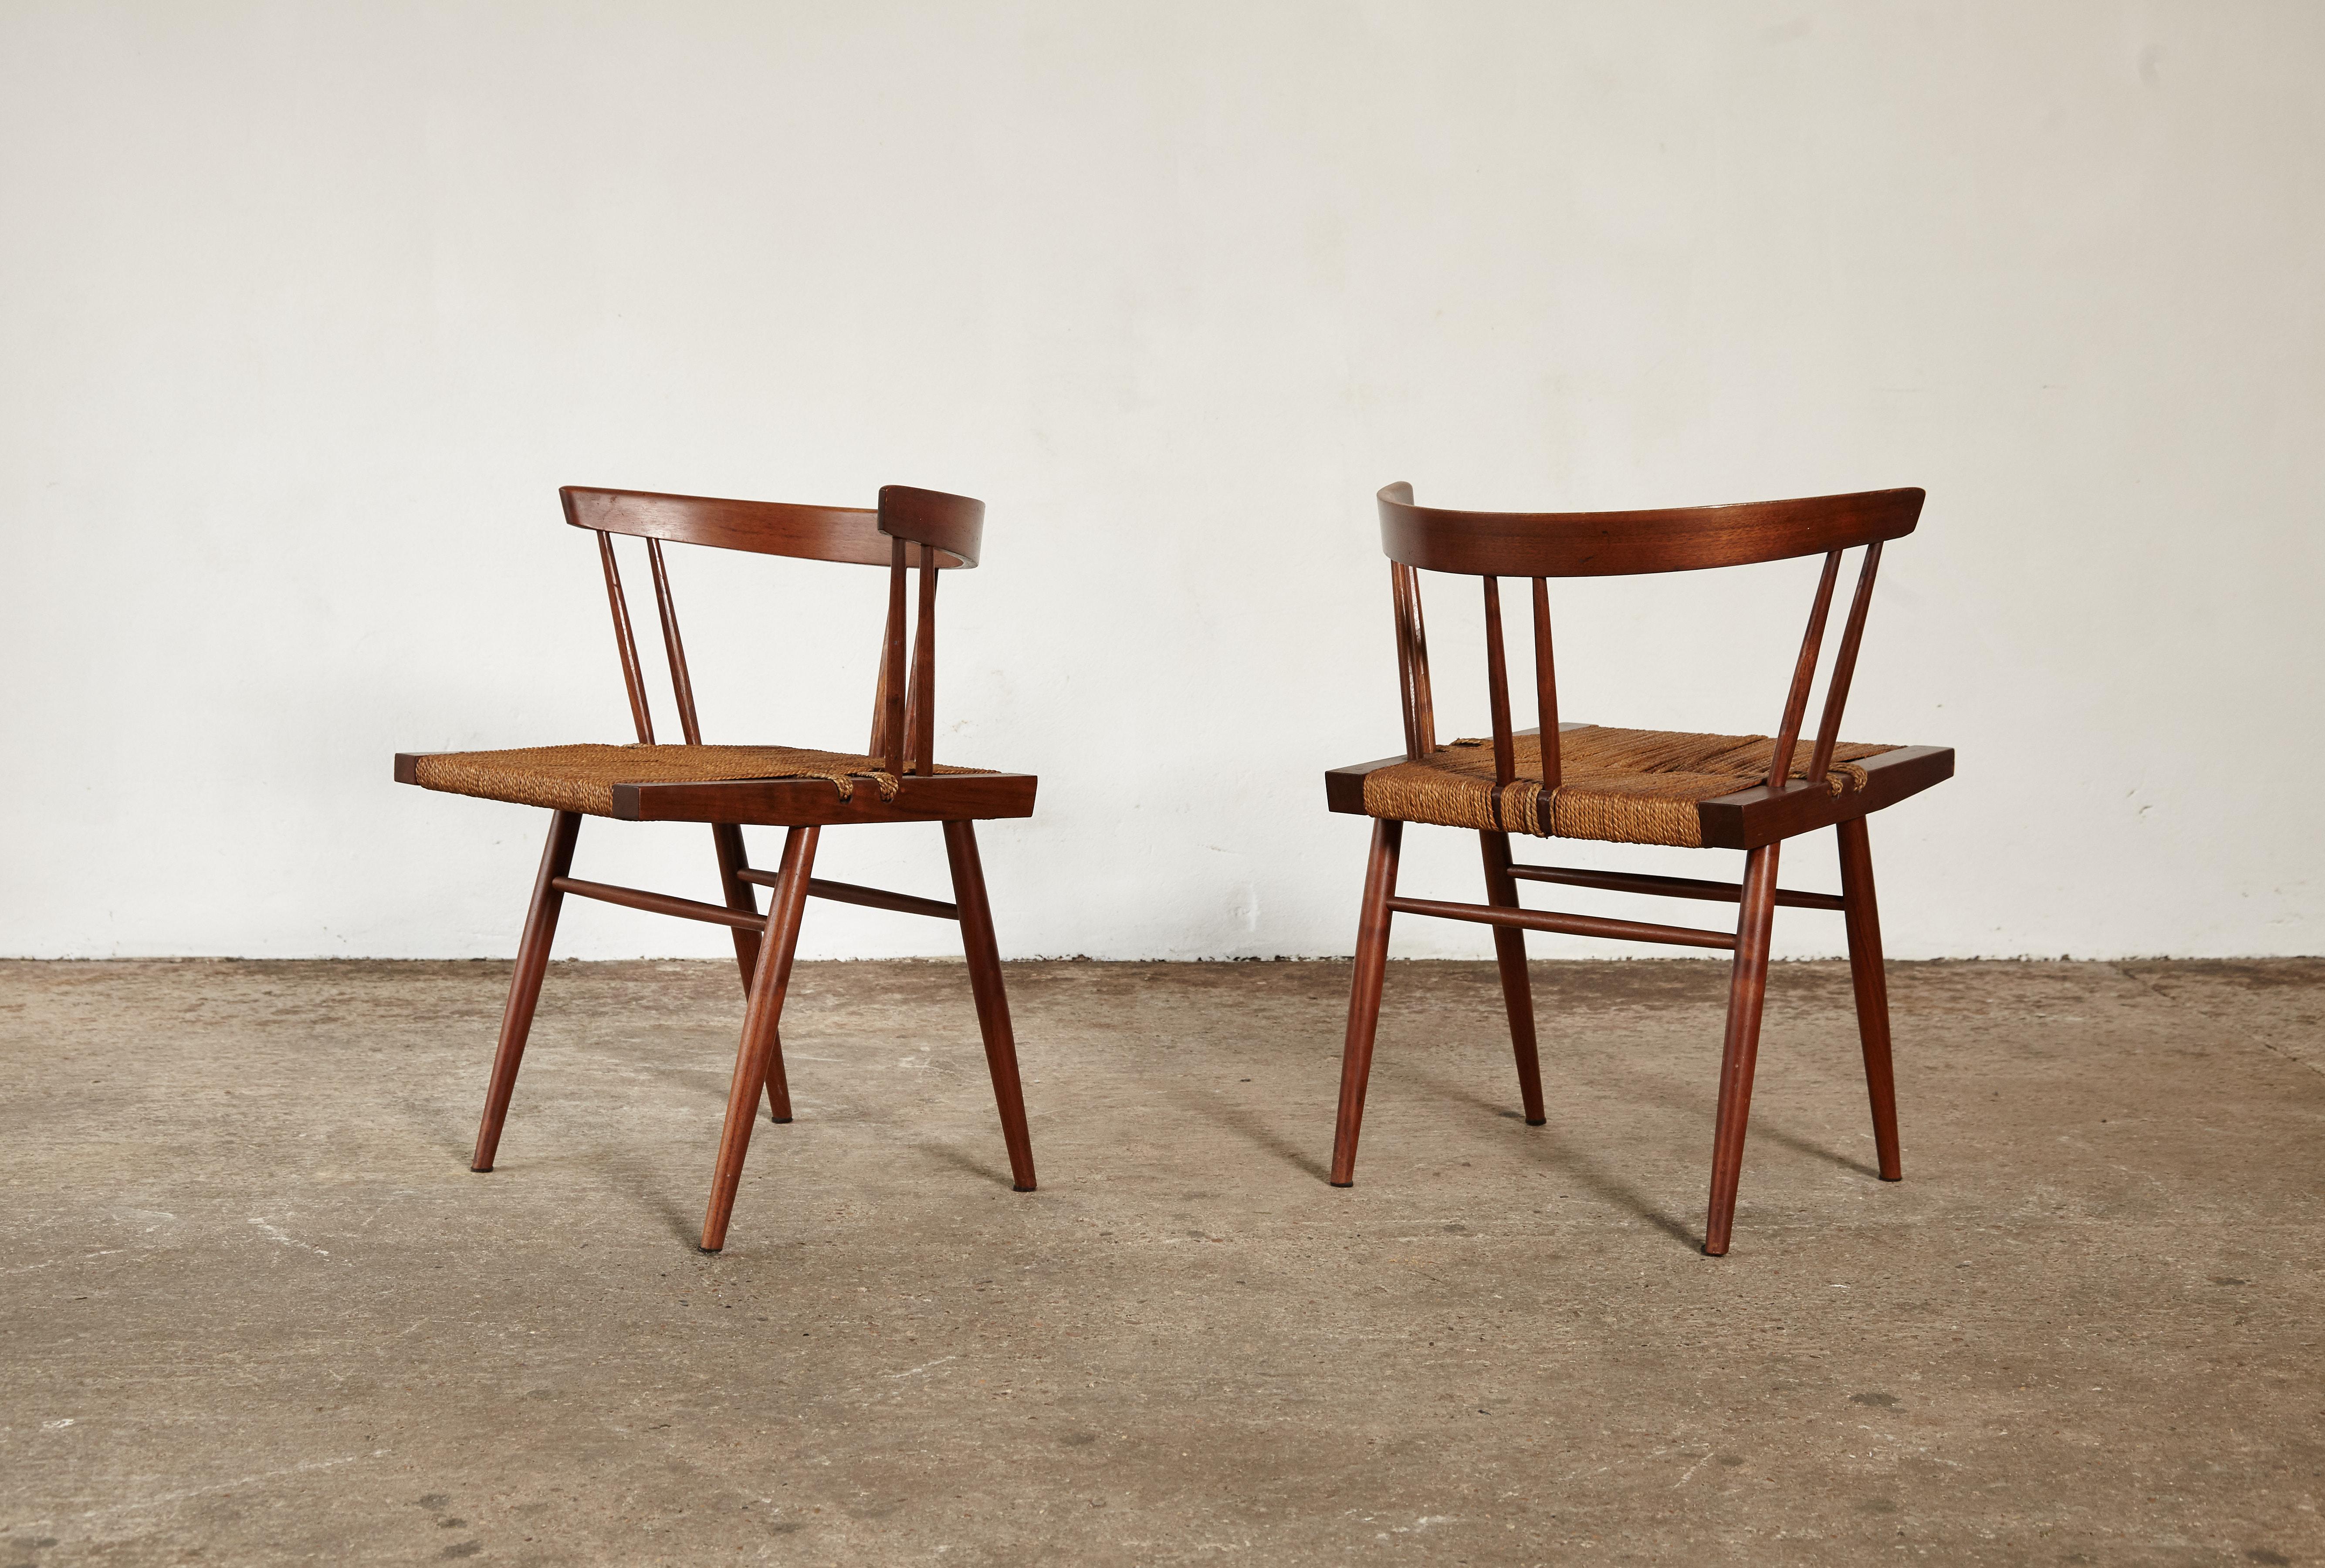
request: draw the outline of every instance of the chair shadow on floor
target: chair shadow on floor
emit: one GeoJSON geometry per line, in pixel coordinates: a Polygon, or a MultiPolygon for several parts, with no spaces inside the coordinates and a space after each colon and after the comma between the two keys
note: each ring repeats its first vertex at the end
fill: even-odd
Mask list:
{"type": "Polygon", "coordinates": [[[699,1250],[700,1215],[681,1202],[671,1193],[649,1186],[639,1200],[661,1222],[667,1226],[673,1237],[690,1250],[699,1250]]]}
{"type": "MultiPolygon", "coordinates": [[[[1530,1154],[1605,1201],[1632,1213],[1693,1250],[1700,1250],[1703,1235],[1660,1207],[1648,1195],[1579,1154],[1569,1139],[1542,1138],[1537,1130],[1527,1146],[1530,1154]]],[[[1464,1084],[1405,1064],[1400,1075],[1439,1098],[1523,1121],[1519,1111],[1464,1084]]]]}
{"type": "MultiPolygon", "coordinates": [[[[956,1146],[925,1140],[910,1146],[912,1149],[943,1165],[952,1167],[1006,1191],[1013,1189],[1013,1176],[1005,1167],[978,1159],[956,1146]]],[[[646,1200],[649,1208],[677,1239],[690,1248],[698,1247],[700,1216],[672,1194],[657,1192],[646,1200]]],[[[768,1150],[761,1147],[763,1139],[771,1144],[779,1141],[787,1130],[763,1123],[755,1130],[754,1148],[764,1157],[768,1150]]],[[[762,1172],[761,1179],[781,1182],[790,1178],[791,1173],[771,1167],[762,1172]]]]}
{"type": "Polygon", "coordinates": [[[1273,1157],[1324,1183],[1329,1176],[1326,1163],[1249,1110],[1218,1096],[1181,1092],[1172,1097],[1203,1121],[1219,1125],[1273,1157]]]}
{"type": "Polygon", "coordinates": [[[942,1164],[948,1165],[1008,1190],[1014,1190],[1013,1177],[1006,1169],[977,1158],[956,1146],[934,1141],[923,1141],[912,1146],[919,1152],[942,1164]]]}
{"type": "Polygon", "coordinates": [[[473,1119],[463,1114],[466,1107],[448,1099],[433,1102],[416,1096],[400,1102],[406,1124],[431,1148],[440,1148],[460,1167],[468,1168],[473,1157],[474,1140],[473,1119]]]}
{"type": "MultiPolygon", "coordinates": [[[[1625,1081],[1626,1095],[1635,1101],[1648,1100],[1690,1117],[1700,1118],[1704,1125],[1710,1126],[1714,1108],[1711,1095],[1693,1093],[1632,1069],[1615,1065],[1602,1070],[1625,1081]]],[[[1857,1175],[1878,1181],[1877,1166],[1853,1158],[1824,1144],[1784,1129],[1760,1113],[1753,1116],[1749,1130],[1752,1139],[1772,1141],[1794,1152],[1832,1165],[1857,1175]]]]}

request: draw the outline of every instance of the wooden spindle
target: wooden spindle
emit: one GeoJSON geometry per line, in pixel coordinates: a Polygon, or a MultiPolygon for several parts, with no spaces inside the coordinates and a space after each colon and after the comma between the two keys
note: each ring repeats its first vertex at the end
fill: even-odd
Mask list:
{"type": "Polygon", "coordinates": [[[1816,743],[1808,770],[1809,782],[1820,784],[1828,774],[1850,686],[1882,549],[1882,541],[1875,540],[1867,546],[1833,669],[1829,678],[1827,697],[1816,743]]]}
{"type": "Polygon", "coordinates": [[[1408,759],[1419,760],[1425,754],[1420,736],[1415,683],[1415,662],[1413,644],[1410,569],[1400,563],[1390,562],[1394,623],[1398,669],[1400,706],[1405,735],[1408,759]]]}
{"type": "Polygon", "coordinates": [[[938,576],[934,551],[924,544],[920,550],[919,589],[910,695],[907,706],[912,716],[912,743],[908,765],[912,771],[932,776],[934,683],[935,604],[938,576]]]}
{"type": "Polygon", "coordinates": [[[1415,724],[1404,567],[1392,560],[1388,565],[1391,578],[1393,625],[1395,645],[1401,717],[1404,731],[1407,759],[1417,760],[1421,757],[1415,724]]]}
{"type": "Polygon", "coordinates": [[[1539,576],[1532,579],[1535,667],[1541,761],[1544,790],[1556,789],[1562,781],[1561,746],[1550,611],[1546,579],[1539,576]]]}
{"type": "Polygon", "coordinates": [[[887,750],[885,720],[889,686],[889,652],[893,643],[889,629],[884,623],[884,633],[878,659],[875,689],[866,754],[876,759],[884,759],[887,750]]]}
{"type": "Polygon", "coordinates": [[[654,739],[637,650],[609,534],[600,529],[597,533],[628,696],[639,742],[652,744],[654,739]]]}
{"type": "Polygon", "coordinates": [[[689,746],[701,743],[692,690],[660,540],[651,538],[646,541],[659,616],[684,740],[689,746]]]}
{"type": "Polygon", "coordinates": [[[1501,618],[1498,576],[1483,576],[1487,653],[1496,786],[1507,786],[1515,777],[1514,758],[1501,618]]]}
{"type": "Polygon", "coordinates": [[[1767,781],[1771,789],[1782,789],[1787,781],[1820,651],[1821,640],[1843,552],[1837,549],[1827,554],[1774,750],[1767,781]]]}
{"type": "Polygon", "coordinates": [[[908,678],[903,720],[905,741],[902,774],[913,772],[919,731],[921,693],[908,678]]]}
{"type": "Polygon", "coordinates": [[[906,540],[893,539],[889,609],[884,643],[881,689],[880,743],[876,749],[890,773],[901,773],[904,768],[906,680],[903,665],[905,635],[906,540]]]}
{"type": "Polygon", "coordinates": [[[1436,751],[1430,674],[1419,572],[1410,566],[1393,566],[1393,582],[1403,583],[1400,630],[1401,650],[1409,650],[1410,708],[1413,723],[1408,746],[1418,747],[1410,753],[1416,758],[1425,758],[1436,751]]]}

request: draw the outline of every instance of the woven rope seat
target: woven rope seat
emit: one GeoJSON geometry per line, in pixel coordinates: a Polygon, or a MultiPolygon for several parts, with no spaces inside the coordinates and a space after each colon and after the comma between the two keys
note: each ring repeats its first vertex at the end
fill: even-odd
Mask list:
{"type": "MultiPolygon", "coordinates": [[[[582,744],[432,754],[419,757],[413,766],[414,781],[427,789],[513,803],[604,816],[614,816],[612,790],[616,784],[692,783],[788,779],[819,779],[831,781],[842,800],[850,799],[859,779],[873,784],[885,800],[898,794],[898,779],[871,756],[775,745],[582,744]]],[[[991,770],[938,764],[937,774],[974,774],[991,770]]]]}
{"type": "MultiPolygon", "coordinates": [[[[1374,769],[1363,780],[1363,807],[1375,817],[1482,830],[1614,842],[1693,847],[1703,845],[1698,803],[1746,789],[1765,781],[1773,756],[1774,738],[1622,729],[1593,725],[1565,729],[1560,736],[1561,787],[1543,791],[1539,736],[1514,736],[1515,779],[1496,789],[1493,746],[1489,740],[1459,740],[1424,759],[1374,769]]],[[[1865,787],[1867,775],[1856,762],[1898,748],[1888,744],[1840,743],[1835,749],[1825,787],[1836,796],[1865,787]]],[[[1800,747],[1790,777],[1804,779],[1810,748],[1800,747]]]]}

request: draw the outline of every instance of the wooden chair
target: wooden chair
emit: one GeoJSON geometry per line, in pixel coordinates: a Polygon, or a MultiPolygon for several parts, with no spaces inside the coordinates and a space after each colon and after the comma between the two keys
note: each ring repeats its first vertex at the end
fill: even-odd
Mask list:
{"type": "Polygon", "coordinates": [[[1036,1187],[1010,1019],[973,826],[977,820],[1030,816],[1037,787],[1034,776],[933,764],[936,595],[940,571],[976,566],[985,509],[977,500],[900,486],[885,486],[876,512],[569,487],[560,491],[567,522],[596,532],[638,744],[550,746],[513,751],[396,755],[395,779],[424,788],[551,808],[553,816],[518,952],[471,1168],[491,1171],[565,894],[729,927],[748,1000],[700,1242],[705,1252],[722,1249],[762,1090],[777,1123],[792,1120],[778,1027],[806,899],[818,898],[958,921],[1015,1188],[1036,1187]],[[889,568],[889,593],[869,745],[862,755],[779,746],[703,745],[662,548],[663,541],[889,568]],[[575,879],[570,873],[582,816],[711,824],[724,905],[575,879]],[[811,870],[823,826],[901,822],[941,824],[957,903],[815,879],[811,870]],[[611,535],[644,537],[684,744],[657,744],[611,535]],[[742,826],[783,826],[788,830],[775,871],[748,864],[742,826]],[[917,610],[906,673],[908,574],[917,567],[917,610]],[[754,883],[773,889],[768,913],[757,912],[754,883]]]}
{"type": "Polygon", "coordinates": [[[1952,776],[1950,748],[1843,744],[1838,735],[1884,542],[1913,530],[1925,493],[1911,489],[1718,507],[1606,513],[1514,514],[1420,509],[1403,483],[1377,494],[1391,578],[1406,754],[1327,772],[1329,808],[1376,819],[1358,933],[1330,1182],[1350,1185],[1379,1010],[1391,918],[1399,912],[1491,925],[1527,1123],[1545,1121],[1523,932],[1533,930],[1734,951],[1704,1251],[1721,1256],[1729,1246],[1776,905],[1839,911],[1844,916],[1881,1178],[1901,1177],[1887,1009],[1866,816],[1952,776]],[[1695,570],[1821,554],[1824,565],[1776,735],[1725,736],[1606,728],[1559,720],[1547,578],[1695,570]],[[1491,739],[1437,742],[1418,574],[1425,570],[1482,577],[1491,739]],[[1513,863],[1509,833],[1746,851],[1743,883],[1513,863]],[[1481,837],[1487,901],[1484,906],[1399,897],[1396,883],[1403,829],[1407,821],[1470,828],[1481,837]],[[1741,904],[1734,933],[1523,909],[1516,895],[1521,881],[1741,904]],[[1502,634],[1499,578],[1531,577],[1538,728],[1513,731],[1502,634]],[[1843,552],[1866,548],[1813,745],[1800,756],[1802,724],[1843,552]],[[1778,888],[1778,849],[1784,839],[1829,826],[1838,833],[1842,891],[1838,897],[1778,888]]]}

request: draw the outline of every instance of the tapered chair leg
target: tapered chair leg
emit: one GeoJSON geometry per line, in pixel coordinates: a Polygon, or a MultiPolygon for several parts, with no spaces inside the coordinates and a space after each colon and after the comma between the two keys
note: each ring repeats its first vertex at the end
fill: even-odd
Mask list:
{"type": "Polygon", "coordinates": [[[1838,824],[1841,885],[1856,1004],[1881,1180],[1900,1181],[1902,1173],[1885,969],[1866,823],[1861,816],[1838,824]]]}
{"type": "Polygon", "coordinates": [[[1336,1186],[1350,1186],[1379,1015],[1392,914],[1387,903],[1394,895],[1403,824],[1397,820],[1376,819],[1360,914],[1329,1182],[1336,1186]]]}
{"type": "Polygon", "coordinates": [[[776,1029],[803,914],[820,827],[807,826],[788,829],[740,1040],[700,1242],[703,1251],[717,1252],[723,1247],[764,1085],[780,1081],[781,1066],[774,1056],[776,1029]]]}
{"type": "MultiPolygon", "coordinates": [[[[713,829],[723,892],[727,908],[756,914],[755,894],[737,873],[748,864],[747,853],[739,826],[714,823],[713,829]]],[[[786,1124],[793,1119],[782,1064],[782,1049],[778,1027],[771,1057],[772,1066],[767,1093],[771,1121],[786,1124]]],[[[736,927],[732,934],[741,981],[747,999],[755,973],[762,936],[758,932],[736,927]]]]}
{"type": "Polygon", "coordinates": [[[1768,967],[1778,862],[1778,845],[1772,844],[1749,851],[1744,879],[1716,1117],[1716,1132],[1704,1251],[1710,1256],[1723,1256],[1728,1249],[1746,1138],[1768,967]]]}
{"type": "MultiPolygon", "coordinates": [[[[1523,931],[1498,926],[1493,929],[1496,957],[1513,1042],[1525,1121],[1531,1126],[1543,1125],[1545,1118],[1538,1056],[1534,1011],[1523,931]]],[[[1519,908],[1515,879],[1510,875],[1511,855],[1507,833],[1480,832],[1488,904],[1501,908],[1519,908]]]]}
{"type": "Polygon", "coordinates": [[[1011,1020],[973,823],[949,820],[942,825],[973,996],[1015,1189],[1022,1192],[1036,1191],[1036,1179],[1011,1020]]]}
{"type": "Polygon", "coordinates": [[[491,1171],[545,973],[563,897],[551,881],[569,875],[582,818],[579,813],[558,812],[553,815],[520,944],[472,1159],[472,1170],[481,1173],[491,1171]]]}

